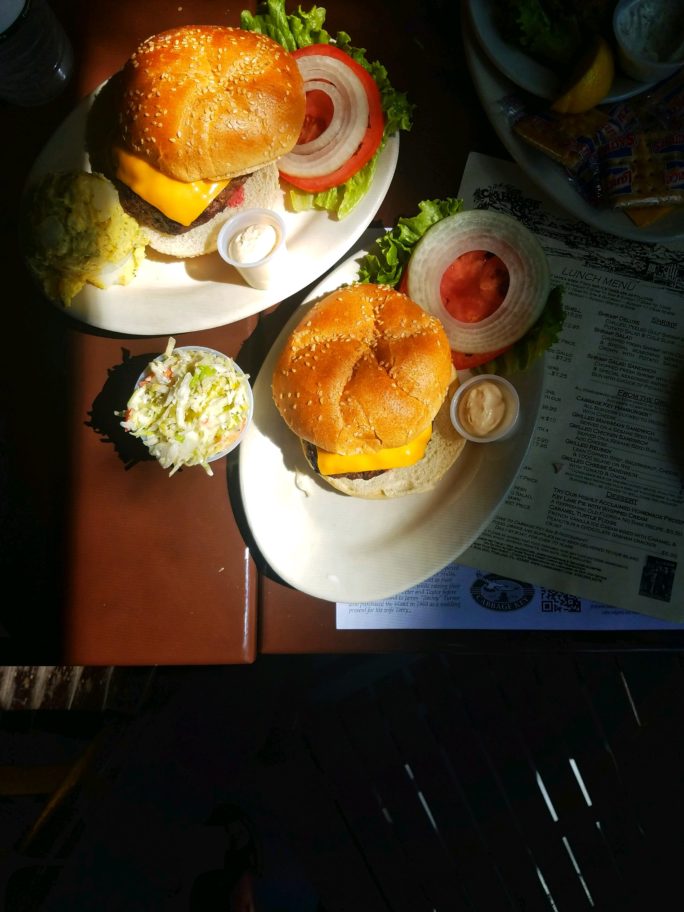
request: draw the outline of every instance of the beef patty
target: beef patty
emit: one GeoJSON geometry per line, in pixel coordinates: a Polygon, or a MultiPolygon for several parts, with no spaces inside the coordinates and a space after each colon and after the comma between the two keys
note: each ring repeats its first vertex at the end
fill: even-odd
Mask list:
{"type": "Polygon", "coordinates": [[[243,185],[250,175],[243,175],[233,179],[229,183],[190,225],[186,226],[170,218],[139,196],[126,185],[119,181],[115,181],[119,195],[122,208],[140,224],[170,235],[180,235],[205,223],[231,205],[239,205],[243,198],[243,185]]]}
{"type": "MultiPolygon", "coordinates": [[[[334,477],[342,477],[350,479],[360,479],[367,480],[383,474],[386,470],[370,470],[368,471],[346,473],[340,473],[334,477]]],[[[304,443],[306,456],[313,469],[319,474],[321,474],[318,465],[317,454],[317,450],[316,446],[306,440],[304,443]]]]}

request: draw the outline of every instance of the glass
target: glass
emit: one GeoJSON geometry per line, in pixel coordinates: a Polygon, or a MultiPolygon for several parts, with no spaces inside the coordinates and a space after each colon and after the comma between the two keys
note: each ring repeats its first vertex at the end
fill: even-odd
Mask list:
{"type": "Polygon", "coordinates": [[[0,4],[0,98],[11,103],[23,106],[32,106],[42,104],[55,98],[66,86],[71,75],[73,66],[73,52],[71,44],[61,25],[45,0],[3,0],[0,4]]]}

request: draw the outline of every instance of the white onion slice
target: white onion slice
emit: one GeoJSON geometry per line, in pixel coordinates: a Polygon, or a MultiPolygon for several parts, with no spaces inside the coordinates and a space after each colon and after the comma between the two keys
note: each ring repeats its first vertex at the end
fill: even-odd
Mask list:
{"type": "Polygon", "coordinates": [[[443,219],[430,228],[416,246],[409,262],[407,291],[409,296],[424,309],[439,318],[443,324],[452,349],[462,353],[486,352],[503,348],[519,340],[537,320],[545,306],[550,289],[550,273],[546,255],[533,233],[513,217],[490,210],[464,211],[443,219]],[[452,262],[463,254],[477,250],[489,251],[499,257],[508,270],[509,286],[506,296],[498,309],[480,322],[468,323],[455,319],[443,305],[440,290],[441,279],[452,262]]]}
{"type": "MultiPolygon", "coordinates": [[[[334,117],[318,137],[306,143],[298,143],[296,147],[296,155],[307,155],[317,151],[337,140],[345,127],[345,120],[342,116],[334,117]]],[[[321,91],[328,95],[333,107],[333,112],[344,110],[344,104],[342,96],[339,90],[327,80],[317,79],[306,80],[305,89],[307,93],[314,90],[321,91]]]]}
{"type": "Polygon", "coordinates": [[[318,177],[332,173],[345,164],[359,146],[368,128],[369,106],[365,88],[355,73],[342,61],[326,55],[307,55],[296,60],[303,78],[306,92],[315,90],[327,92],[333,106],[332,119],[324,131],[315,139],[309,142],[296,145],[293,150],[278,161],[278,168],[282,173],[296,177],[318,177]]]}

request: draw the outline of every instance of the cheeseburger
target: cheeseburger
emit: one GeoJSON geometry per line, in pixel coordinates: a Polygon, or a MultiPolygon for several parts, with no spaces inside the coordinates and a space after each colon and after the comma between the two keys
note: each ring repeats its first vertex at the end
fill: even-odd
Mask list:
{"type": "Polygon", "coordinates": [[[259,33],[221,26],[185,26],[166,31],[142,42],[116,78],[111,103],[113,110],[113,130],[110,138],[107,174],[116,183],[123,207],[148,231],[152,248],[179,258],[215,251],[219,227],[240,207],[273,206],[280,191],[275,161],[295,147],[305,116],[305,91],[295,59],[277,42],[259,33]]]}
{"type": "Polygon", "coordinates": [[[449,416],[450,395],[457,384],[451,362],[449,345],[442,324],[403,294],[385,285],[355,284],[337,290],[316,303],[291,333],[276,363],[272,379],[272,392],[275,404],[290,429],[300,438],[309,465],[336,489],[348,495],[369,498],[395,497],[432,488],[458,457],[465,442],[452,427],[449,416]]]}

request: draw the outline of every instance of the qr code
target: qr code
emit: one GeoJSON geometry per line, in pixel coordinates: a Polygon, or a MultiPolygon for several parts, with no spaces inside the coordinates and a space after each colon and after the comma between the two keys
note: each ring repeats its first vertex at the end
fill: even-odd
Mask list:
{"type": "Polygon", "coordinates": [[[639,589],[639,594],[650,598],[669,602],[671,599],[675,573],[677,566],[676,562],[654,556],[647,556],[643,566],[639,589]]]}
{"type": "Polygon", "coordinates": [[[541,591],[541,608],[542,612],[581,612],[581,600],[575,596],[555,590],[542,588],[541,591]]]}

